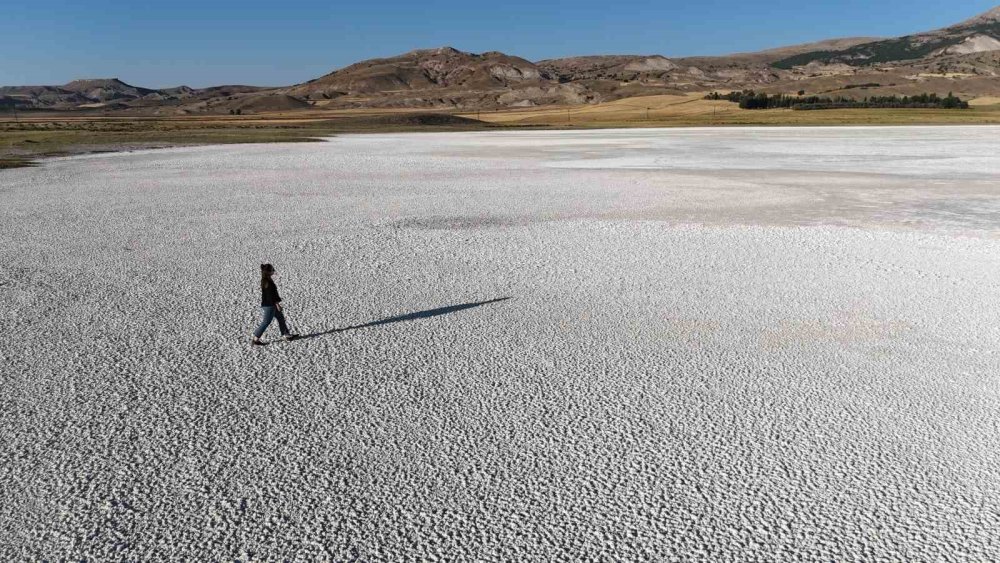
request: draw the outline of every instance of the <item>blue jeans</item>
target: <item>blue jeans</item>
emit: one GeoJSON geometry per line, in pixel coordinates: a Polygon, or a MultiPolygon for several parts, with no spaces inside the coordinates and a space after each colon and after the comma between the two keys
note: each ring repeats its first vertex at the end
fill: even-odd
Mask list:
{"type": "Polygon", "coordinates": [[[283,313],[273,306],[261,306],[262,314],[262,319],[254,334],[256,338],[260,338],[269,326],[273,319],[277,318],[281,334],[286,336],[290,332],[287,326],[283,313]]]}

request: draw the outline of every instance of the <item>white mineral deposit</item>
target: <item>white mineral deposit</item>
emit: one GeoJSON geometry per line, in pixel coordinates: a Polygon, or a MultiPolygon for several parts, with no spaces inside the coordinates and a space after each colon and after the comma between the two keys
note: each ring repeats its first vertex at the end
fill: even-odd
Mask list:
{"type": "Polygon", "coordinates": [[[193,147],[53,159],[36,168],[0,171],[0,373],[0,561],[448,560],[453,561],[902,561],[995,560],[1000,545],[1000,127],[865,128],[853,127],[499,132],[353,135],[304,144],[193,147]],[[273,325],[262,348],[249,345],[260,312],[259,265],[275,263],[288,321],[305,338],[282,343],[273,325]]]}

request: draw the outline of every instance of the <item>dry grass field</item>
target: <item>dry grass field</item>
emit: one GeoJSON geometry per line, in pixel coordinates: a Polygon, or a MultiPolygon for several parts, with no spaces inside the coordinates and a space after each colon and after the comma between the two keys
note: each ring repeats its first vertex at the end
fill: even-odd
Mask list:
{"type": "Polygon", "coordinates": [[[665,95],[629,98],[596,105],[529,108],[491,112],[475,112],[460,114],[492,123],[514,125],[608,127],[715,126],[763,125],[787,126],[796,125],[926,125],[949,124],[1000,124],[1000,98],[986,98],[975,100],[970,110],[908,109],[868,109],[797,111],[787,109],[765,110],[742,110],[733,102],[704,100],[704,92],[684,95],[665,95]]]}
{"type": "Polygon", "coordinates": [[[0,117],[0,168],[11,168],[30,165],[33,159],[52,156],[186,145],[287,142],[308,142],[339,133],[464,130],[499,126],[481,123],[448,114],[392,110],[308,111],[310,110],[239,116],[216,116],[159,118],[149,117],[110,117],[94,115],[62,114],[33,115],[27,118],[0,117]]]}
{"type": "Polygon", "coordinates": [[[1000,98],[974,99],[970,110],[868,109],[809,111],[777,110],[742,110],[732,102],[704,100],[704,92],[684,95],[662,95],[630,98],[594,105],[552,106],[493,111],[465,111],[394,109],[348,110],[307,109],[237,116],[225,115],[164,117],[113,116],[82,112],[61,112],[0,116],[0,169],[31,165],[34,159],[51,156],[184,145],[286,142],[306,142],[341,133],[470,130],[488,128],[596,128],[700,126],[943,125],[1000,124],[1000,98]]]}

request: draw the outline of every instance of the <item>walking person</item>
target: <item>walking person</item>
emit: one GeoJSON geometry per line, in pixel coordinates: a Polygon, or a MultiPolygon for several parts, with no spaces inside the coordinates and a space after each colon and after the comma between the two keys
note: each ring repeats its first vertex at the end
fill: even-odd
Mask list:
{"type": "Polygon", "coordinates": [[[276,272],[275,268],[269,263],[261,264],[261,286],[262,298],[261,302],[262,320],[253,335],[252,345],[264,345],[260,338],[276,317],[283,340],[292,340],[297,336],[289,331],[283,314],[282,301],[273,278],[276,272]]]}

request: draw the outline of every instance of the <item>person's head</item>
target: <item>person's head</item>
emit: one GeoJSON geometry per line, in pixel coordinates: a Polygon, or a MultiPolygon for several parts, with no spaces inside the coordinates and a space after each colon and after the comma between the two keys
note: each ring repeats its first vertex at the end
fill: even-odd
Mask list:
{"type": "Polygon", "coordinates": [[[266,285],[269,282],[276,271],[274,267],[269,263],[264,263],[260,265],[261,273],[261,281],[262,285],[266,285]]]}

